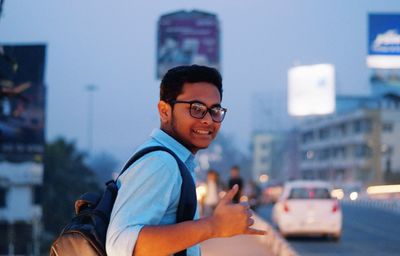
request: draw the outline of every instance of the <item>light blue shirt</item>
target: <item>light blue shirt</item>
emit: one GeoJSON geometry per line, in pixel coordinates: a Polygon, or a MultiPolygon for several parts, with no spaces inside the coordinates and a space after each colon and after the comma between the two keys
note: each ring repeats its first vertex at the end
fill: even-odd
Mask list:
{"type": "MultiPolygon", "coordinates": [[[[134,163],[117,181],[119,191],[111,214],[110,223],[107,232],[106,247],[107,255],[112,256],[131,256],[139,234],[144,225],[151,225],[156,226],[176,223],[176,213],[179,202],[182,180],[177,162],[172,155],[163,151],[156,151],[147,154],[134,163]]],[[[196,166],[195,159],[192,153],[173,138],[161,130],[157,129],[152,132],[150,140],[143,144],[138,150],[151,146],[164,146],[170,149],[185,163],[194,179],[194,170],[196,166]]],[[[187,256],[196,256],[200,255],[200,247],[197,245],[187,249],[187,256]]],[[[154,241],[154,250],[157,250],[157,241],[154,241]]],[[[198,219],[198,211],[196,211],[195,219],[198,219]]]]}

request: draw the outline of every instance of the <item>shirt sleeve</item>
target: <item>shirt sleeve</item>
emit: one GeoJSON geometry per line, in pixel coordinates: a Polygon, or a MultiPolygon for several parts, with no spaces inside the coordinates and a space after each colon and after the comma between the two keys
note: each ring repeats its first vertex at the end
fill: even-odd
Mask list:
{"type": "MultiPolygon", "coordinates": [[[[176,160],[169,153],[158,151],[147,154],[128,169],[119,179],[120,188],[111,214],[110,222],[107,233],[106,246],[107,255],[114,256],[132,255],[137,239],[142,228],[146,225],[160,225],[167,211],[172,209],[176,212],[179,201],[182,180],[176,160]]],[[[172,223],[176,223],[174,218],[172,223]]]]}

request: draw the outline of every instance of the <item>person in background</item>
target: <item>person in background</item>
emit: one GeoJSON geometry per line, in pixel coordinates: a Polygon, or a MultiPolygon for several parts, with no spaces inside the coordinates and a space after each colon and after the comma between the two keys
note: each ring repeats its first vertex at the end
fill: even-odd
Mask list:
{"type": "Polygon", "coordinates": [[[212,169],[208,171],[207,176],[206,193],[204,197],[203,211],[203,215],[206,216],[210,216],[214,210],[219,200],[219,194],[220,190],[219,183],[219,177],[218,173],[214,170],[213,171],[212,169]]]}
{"type": "Polygon", "coordinates": [[[237,184],[239,189],[235,196],[233,198],[232,202],[235,203],[239,203],[242,194],[243,184],[243,180],[241,176],[240,175],[240,170],[239,166],[235,165],[236,166],[232,166],[230,173],[230,178],[228,182],[229,188],[230,189],[232,189],[235,184],[237,184]]]}

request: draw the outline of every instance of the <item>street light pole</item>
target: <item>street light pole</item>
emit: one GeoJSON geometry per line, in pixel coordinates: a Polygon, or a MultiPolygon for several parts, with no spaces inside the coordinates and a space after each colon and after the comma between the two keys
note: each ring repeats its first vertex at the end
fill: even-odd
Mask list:
{"type": "Polygon", "coordinates": [[[94,103],[94,95],[95,91],[99,88],[97,86],[93,84],[90,84],[86,86],[86,90],[88,91],[88,121],[87,128],[88,152],[90,155],[92,152],[92,147],[93,127],[93,123],[94,103]]]}

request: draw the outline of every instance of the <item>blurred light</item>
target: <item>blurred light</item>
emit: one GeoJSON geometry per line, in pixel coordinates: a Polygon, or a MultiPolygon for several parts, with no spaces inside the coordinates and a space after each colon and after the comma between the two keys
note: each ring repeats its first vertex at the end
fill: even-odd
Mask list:
{"type": "Polygon", "coordinates": [[[289,69],[288,74],[288,111],[290,115],[297,116],[317,115],[334,113],[335,109],[335,69],[333,65],[329,64],[317,64],[319,65],[300,66],[289,69]]]}
{"type": "Polygon", "coordinates": [[[288,210],[290,210],[288,206],[288,202],[286,200],[283,205],[283,209],[285,213],[286,211],[286,213],[290,211],[288,210]]]}
{"type": "Polygon", "coordinates": [[[267,182],[269,180],[269,176],[266,174],[264,174],[260,176],[259,179],[260,182],[263,183],[267,182]]]}
{"type": "Polygon", "coordinates": [[[400,68],[400,60],[399,56],[381,55],[371,55],[367,57],[367,64],[369,68],[389,69],[396,69],[400,68]]]}
{"type": "Polygon", "coordinates": [[[209,161],[209,156],[205,153],[203,154],[201,154],[198,159],[199,161],[199,163],[201,167],[201,169],[205,170],[209,169],[210,166],[209,161]]]}
{"type": "Polygon", "coordinates": [[[240,202],[248,202],[248,200],[249,200],[247,196],[241,196],[240,198],[240,202]]]}
{"type": "Polygon", "coordinates": [[[214,148],[215,149],[215,153],[219,155],[221,155],[223,153],[223,149],[221,145],[217,144],[216,144],[214,148]]]}
{"type": "Polygon", "coordinates": [[[383,185],[381,186],[371,186],[367,188],[367,193],[370,194],[374,194],[391,193],[400,193],[400,185],[383,185]]]}
{"type": "Polygon", "coordinates": [[[197,200],[199,201],[203,200],[202,199],[205,195],[207,191],[206,185],[203,184],[198,186],[197,185],[196,190],[197,200]]]}
{"type": "Polygon", "coordinates": [[[383,153],[387,152],[388,148],[388,145],[386,144],[382,144],[381,148],[381,152],[383,153]]]}
{"type": "Polygon", "coordinates": [[[307,159],[312,159],[314,156],[314,152],[311,150],[307,151],[307,152],[306,156],[307,154],[307,159]]]}
{"type": "Polygon", "coordinates": [[[339,211],[340,207],[340,206],[337,200],[335,200],[335,201],[332,208],[332,212],[334,213],[339,211]]]}
{"type": "Polygon", "coordinates": [[[353,201],[357,199],[358,197],[358,192],[351,192],[349,198],[353,201]]]}
{"type": "Polygon", "coordinates": [[[343,189],[335,189],[331,191],[331,196],[336,198],[340,200],[342,200],[344,196],[344,194],[343,189]]]}

